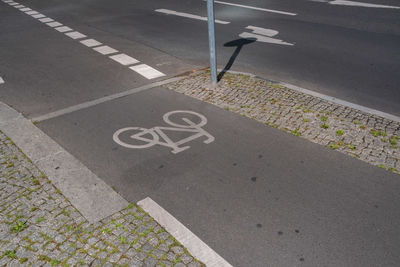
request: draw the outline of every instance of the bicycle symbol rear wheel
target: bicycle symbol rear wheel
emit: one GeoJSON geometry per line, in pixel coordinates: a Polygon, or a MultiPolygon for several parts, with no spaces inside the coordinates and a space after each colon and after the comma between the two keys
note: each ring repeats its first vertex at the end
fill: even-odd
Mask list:
{"type": "Polygon", "coordinates": [[[146,148],[156,145],[159,141],[159,137],[152,129],[148,129],[139,127],[128,127],[120,129],[113,134],[113,140],[118,144],[124,147],[129,148],[133,148],[137,149],[146,148]],[[142,142],[144,142],[144,144],[130,144],[121,140],[120,135],[125,133],[128,131],[133,131],[131,136],[129,137],[133,140],[136,140],[142,142]],[[142,136],[151,135],[152,139],[149,139],[142,136]]]}

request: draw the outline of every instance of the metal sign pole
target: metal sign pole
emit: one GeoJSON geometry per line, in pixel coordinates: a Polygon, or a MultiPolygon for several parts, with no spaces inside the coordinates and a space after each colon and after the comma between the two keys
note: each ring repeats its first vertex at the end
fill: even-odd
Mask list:
{"type": "Polygon", "coordinates": [[[211,81],[214,86],[217,82],[217,78],[216,59],[216,49],[215,42],[214,11],[214,0],[207,0],[207,4],[208,24],[209,48],[210,58],[210,63],[211,81]]]}

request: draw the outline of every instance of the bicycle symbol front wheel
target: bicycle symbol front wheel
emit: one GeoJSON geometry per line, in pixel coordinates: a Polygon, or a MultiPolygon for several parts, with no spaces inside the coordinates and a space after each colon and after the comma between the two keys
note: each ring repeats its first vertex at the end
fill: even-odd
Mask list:
{"type": "Polygon", "coordinates": [[[180,128],[188,128],[201,127],[207,124],[207,118],[201,114],[197,113],[193,111],[179,110],[175,111],[172,111],[165,114],[164,113],[163,119],[166,123],[172,126],[180,128]],[[185,122],[188,124],[181,124],[174,122],[171,121],[170,117],[175,114],[179,114],[179,116],[183,122],[185,122]],[[192,115],[190,117],[196,116],[201,120],[196,124],[193,122],[188,118],[184,117],[184,114],[188,114],[192,115]]]}

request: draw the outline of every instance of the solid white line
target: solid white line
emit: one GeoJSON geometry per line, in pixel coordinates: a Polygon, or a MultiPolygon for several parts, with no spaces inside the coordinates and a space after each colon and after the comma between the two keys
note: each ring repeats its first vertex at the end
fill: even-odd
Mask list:
{"type": "Polygon", "coordinates": [[[87,36],[79,32],[75,31],[73,32],[69,32],[64,34],[66,35],[73,39],[79,39],[86,38],[87,36]]]}
{"type": "Polygon", "coordinates": [[[166,75],[163,73],[145,64],[139,64],[141,65],[132,66],[129,68],[141,75],[148,79],[152,79],[162,77],[166,75]]]}
{"type": "Polygon", "coordinates": [[[333,0],[335,1],[330,1],[329,4],[334,5],[355,6],[358,7],[381,8],[392,9],[400,9],[400,7],[398,6],[382,5],[378,4],[374,4],[362,2],[349,1],[345,0],[333,0]]]}
{"type": "Polygon", "coordinates": [[[382,117],[393,121],[400,122],[400,117],[387,113],[377,110],[360,105],[343,100],[330,96],[319,93],[303,88],[297,86],[282,82],[279,83],[279,84],[290,89],[306,94],[326,100],[330,102],[354,109],[359,110],[366,113],[382,117]]]}
{"type": "MultiPolygon", "coordinates": [[[[169,15],[173,15],[188,18],[205,21],[209,20],[208,19],[207,17],[202,17],[200,16],[187,13],[172,11],[174,10],[162,9],[157,9],[154,11],[162,13],[169,15]]],[[[230,22],[219,20],[215,20],[215,23],[224,24],[229,24],[230,22]]]]}
{"type": "Polygon", "coordinates": [[[113,54],[111,53],[116,53],[119,51],[115,49],[105,45],[104,46],[96,47],[92,49],[104,55],[113,54]]]}
{"type": "Polygon", "coordinates": [[[3,84],[4,82],[3,78],[1,76],[0,78],[0,84],[3,84]]]}
{"type": "Polygon", "coordinates": [[[79,42],[81,43],[88,47],[92,47],[101,45],[103,44],[94,39],[85,39],[87,40],[83,40],[79,42]]]}
{"type": "Polygon", "coordinates": [[[89,101],[53,112],[31,119],[34,123],[35,121],[39,122],[50,119],[67,114],[80,110],[94,106],[99,104],[130,95],[136,93],[149,89],[173,82],[177,81],[182,79],[184,77],[177,77],[175,78],[171,78],[166,80],[160,81],[146,85],[126,91],[119,93],[100,98],[95,100],[89,101]]]}
{"type": "Polygon", "coordinates": [[[169,213],[150,198],[148,197],[136,203],[152,217],[174,237],[178,241],[185,247],[186,247],[191,254],[193,256],[202,262],[208,267],[232,267],[232,265],[230,264],[199,238],[169,213]]]}
{"type": "Polygon", "coordinates": [[[110,57],[110,58],[119,63],[125,66],[128,65],[130,65],[138,63],[139,61],[134,58],[131,57],[125,54],[119,54],[111,56],[110,57]]]}
{"type": "MultiPolygon", "coordinates": [[[[256,7],[244,5],[231,3],[220,1],[214,1],[215,3],[227,5],[239,7],[250,9],[267,12],[280,14],[285,15],[295,16],[297,15],[296,13],[292,13],[283,11],[268,9],[256,7]]],[[[207,0],[203,0],[205,1],[207,0]]]]}
{"type": "Polygon", "coordinates": [[[72,31],[72,29],[70,27],[66,26],[63,26],[54,28],[56,30],[62,33],[70,31],[72,31]]]}

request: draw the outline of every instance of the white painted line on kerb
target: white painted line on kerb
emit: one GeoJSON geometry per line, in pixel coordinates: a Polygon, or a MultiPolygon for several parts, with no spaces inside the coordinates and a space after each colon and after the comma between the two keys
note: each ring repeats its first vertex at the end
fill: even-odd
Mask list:
{"type": "Polygon", "coordinates": [[[132,66],[129,68],[141,75],[148,79],[153,79],[165,76],[163,73],[145,64],[139,64],[141,65],[132,66]]]}
{"type": "MultiPolygon", "coordinates": [[[[270,9],[268,9],[256,7],[244,5],[231,3],[227,2],[219,1],[214,1],[215,3],[227,5],[239,7],[244,8],[261,11],[267,12],[280,14],[285,15],[295,16],[298,14],[294,13],[288,12],[276,10],[270,9]]],[[[205,1],[207,0],[203,0],[205,1]]]]}
{"type": "Polygon", "coordinates": [[[135,64],[139,62],[138,60],[129,56],[125,54],[119,54],[111,56],[110,57],[110,58],[119,63],[125,66],[135,64]]]}
{"type": "Polygon", "coordinates": [[[69,27],[65,26],[60,26],[62,27],[58,27],[54,29],[62,33],[65,32],[71,31],[73,30],[69,27]]]}
{"type": "Polygon", "coordinates": [[[104,55],[106,55],[116,53],[119,51],[115,49],[105,45],[104,46],[96,47],[92,49],[104,55]]]}
{"type": "Polygon", "coordinates": [[[152,217],[174,237],[178,241],[185,247],[186,247],[191,254],[193,256],[197,259],[202,262],[208,267],[232,267],[232,265],[230,264],[199,238],[169,213],[150,198],[148,197],[136,203],[152,217]]]}
{"type": "Polygon", "coordinates": [[[94,39],[85,39],[87,40],[83,40],[79,42],[88,47],[90,47],[99,46],[103,44],[94,39]]]}
{"type": "Polygon", "coordinates": [[[73,39],[79,39],[86,38],[87,36],[79,32],[75,31],[72,32],[65,33],[65,35],[66,35],[73,39]]]}
{"type": "Polygon", "coordinates": [[[39,19],[39,21],[41,21],[43,23],[53,22],[54,20],[50,18],[46,17],[46,18],[39,19]]]}
{"type": "Polygon", "coordinates": [[[333,0],[335,1],[330,1],[329,4],[334,5],[340,5],[349,6],[362,7],[377,8],[396,9],[400,9],[400,7],[398,6],[383,5],[377,4],[367,3],[363,2],[359,2],[343,0],[333,0]]]}
{"type": "MultiPolygon", "coordinates": [[[[188,18],[204,21],[208,21],[207,17],[202,17],[200,16],[187,13],[172,11],[174,10],[162,9],[157,9],[154,11],[162,13],[169,15],[173,15],[188,18]]],[[[224,24],[229,24],[230,22],[219,20],[215,20],[215,23],[224,24]]]]}
{"type": "Polygon", "coordinates": [[[55,27],[62,26],[62,24],[56,21],[48,23],[45,24],[51,27],[55,27]]]}
{"type": "Polygon", "coordinates": [[[386,119],[398,122],[400,122],[400,117],[387,113],[370,108],[360,105],[343,100],[330,96],[319,93],[303,88],[297,86],[282,82],[279,83],[279,84],[290,89],[309,95],[337,104],[347,107],[362,111],[363,112],[374,115],[379,116],[386,119]]]}

